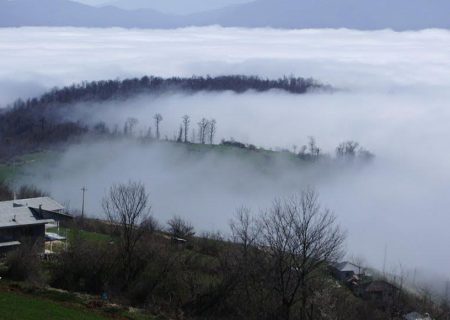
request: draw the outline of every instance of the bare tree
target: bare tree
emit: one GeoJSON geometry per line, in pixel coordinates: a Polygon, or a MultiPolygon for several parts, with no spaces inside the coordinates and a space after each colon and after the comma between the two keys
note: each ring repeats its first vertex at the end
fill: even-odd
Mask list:
{"type": "Polygon", "coordinates": [[[256,222],[252,222],[245,212],[238,216],[237,224],[232,225],[232,230],[236,240],[244,244],[249,243],[259,248],[264,254],[264,259],[259,258],[258,262],[251,265],[258,266],[265,263],[264,277],[262,281],[266,284],[266,292],[273,293],[273,297],[267,301],[278,301],[275,310],[284,319],[290,319],[293,307],[300,310],[300,319],[313,319],[314,303],[313,295],[315,284],[321,277],[321,270],[341,257],[345,235],[336,223],[336,218],[329,210],[321,208],[318,202],[318,197],[314,190],[308,189],[299,196],[273,202],[273,206],[260,216],[256,222]],[[248,230],[258,230],[257,238],[253,240],[253,232],[248,230]]]}
{"type": "Polygon", "coordinates": [[[238,245],[238,257],[232,260],[237,262],[237,267],[234,273],[240,284],[245,297],[245,301],[252,312],[256,309],[260,308],[261,303],[255,295],[255,291],[259,291],[263,292],[265,290],[258,286],[260,276],[264,276],[264,272],[261,272],[260,267],[264,264],[264,259],[259,249],[259,245],[260,225],[252,215],[249,209],[245,207],[241,207],[237,211],[234,219],[230,222],[230,226],[232,234],[232,241],[238,245]]]}
{"type": "Polygon", "coordinates": [[[163,119],[163,118],[161,114],[158,113],[154,115],[155,124],[156,128],[156,139],[160,140],[160,123],[163,119]]]}
{"type": "Polygon", "coordinates": [[[249,209],[245,207],[240,207],[237,211],[234,219],[230,223],[231,232],[232,232],[233,241],[240,244],[246,252],[249,248],[257,246],[257,241],[259,232],[258,225],[253,218],[249,209]]]}
{"type": "Polygon", "coordinates": [[[133,135],[135,126],[139,123],[138,119],[132,117],[128,117],[126,121],[124,127],[124,134],[132,136],[133,135]]]}
{"type": "Polygon", "coordinates": [[[108,194],[103,198],[102,205],[104,211],[111,224],[116,228],[120,235],[119,240],[120,252],[125,273],[125,281],[130,280],[133,272],[133,260],[135,256],[136,246],[143,233],[143,229],[140,227],[141,223],[149,218],[150,208],[148,196],[142,183],[134,182],[131,181],[126,184],[116,184],[110,187],[108,194]]]}
{"type": "Polygon", "coordinates": [[[209,122],[208,131],[209,137],[209,143],[212,144],[213,144],[215,135],[216,133],[216,127],[217,123],[215,119],[211,119],[209,122]]]}
{"type": "Polygon", "coordinates": [[[209,124],[209,122],[206,118],[202,118],[200,122],[198,122],[199,132],[199,141],[201,144],[205,144],[206,142],[206,137],[209,124]]]}
{"type": "Polygon", "coordinates": [[[182,141],[183,133],[183,128],[184,127],[180,126],[176,140],[178,142],[182,142],[183,140],[182,141]]]}
{"type": "Polygon", "coordinates": [[[320,154],[320,149],[317,145],[314,137],[310,136],[312,137],[309,137],[309,141],[308,145],[310,154],[313,159],[318,158],[320,154]]]}
{"type": "Polygon", "coordinates": [[[182,118],[183,122],[184,134],[184,143],[187,143],[188,141],[188,134],[190,123],[190,117],[188,115],[184,115],[182,118]]]}
{"type": "Polygon", "coordinates": [[[160,224],[155,218],[154,216],[150,215],[149,215],[141,222],[140,227],[141,229],[146,232],[151,234],[162,229],[161,225],[160,224]]]}
{"type": "Polygon", "coordinates": [[[345,141],[347,142],[342,142],[336,149],[336,156],[339,158],[344,158],[349,159],[354,158],[357,154],[357,150],[358,152],[359,145],[357,142],[353,141],[345,141]]]}
{"type": "Polygon", "coordinates": [[[188,222],[184,220],[181,217],[177,216],[172,217],[167,223],[169,227],[168,230],[170,234],[174,237],[179,238],[188,238],[194,236],[195,232],[194,231],[194,227],[188,222]]]}

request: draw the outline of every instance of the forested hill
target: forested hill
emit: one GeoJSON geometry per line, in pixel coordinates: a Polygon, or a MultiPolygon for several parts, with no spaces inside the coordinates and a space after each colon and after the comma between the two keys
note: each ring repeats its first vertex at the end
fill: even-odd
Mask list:
{"type": "Polygon", "coordinates": [[[61,119],[60,109],[65,106],[70,108],[74,104],[82,102],[99,102],[113,100],[124,100],[140,94],[160,94],[176,92],[192,93],[201,92],[218,92],[229,91],[241,93],[251,90],[262,92],[274,89],[282,90],[294,94],[306,94],[309,90],[318,89],[329,90],[330,86],[322,85],[312,79],[286,77],[276,80],[263,79],[256,77],[234,75],[232,76],[179,78],[175,77],[171,78],[147,77],[122,80],[114,80],[86,82],[62,88],[56,88],[38,97],[26,100],[19,99],[6,108],[0,110],[0,158],[33,148],[66,141],[70,138],[87,132],[88,129],[85,124],[61,119]]]}
{"type": "Polygon", "coordinates": [[[330,89],[330,87],[322,84],[312,79],[290,77],[286,77],[275,80],[263,79],[253,76],[230,75],[232,76],[206,77],[198,77],[182,78],[178,77],[166,78],[147,76],[132,79],[85,82],[62,88],[55,88],[39,97],[24,101],[20,99],[13,104],[14,109],[23,107],[54,104],[63,104],[90,101],[103,101],[113,99],[125,99],[137,94],[158,94],[173,91],[182,91],[188,93],[193,93],[203,91],[232,91],[238,93],[242,93],[251,90],[262,92],[274,89],[283,90],[290,93],[297,94],[303,94],[313,89],[330,89]]]}

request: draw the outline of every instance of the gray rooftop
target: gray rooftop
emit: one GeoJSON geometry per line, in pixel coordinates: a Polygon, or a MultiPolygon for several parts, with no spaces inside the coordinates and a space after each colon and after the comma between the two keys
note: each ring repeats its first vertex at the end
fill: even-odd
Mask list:
{"type": "Polygon", "coordinates": [[[352,271],[356,274],[364,273],[364,268],[353,263],[346,261],[339,263],[335,266],[339,271],[344,272],[352,271]]]}
{"type": "Polygon", "coordinates": [[[0,207],[0,228],[5,228],[21,226],[42,224],[53,223],[56,221],[50,219],[39,219],[34,215],[32,210],[28,207],[0,207]]]}
{"type": "Polygon", "coordinates": [[[24,199],[20,199],[0,202],[0,212],[3,211],[3,208],[10,208],[16,206],[20,206],[29,207],[37,209],[41,206],[43,210],[52,211],[62,211],[66,208],[54,200],[48,197],[38,197],[36,198],[24,199]]]}

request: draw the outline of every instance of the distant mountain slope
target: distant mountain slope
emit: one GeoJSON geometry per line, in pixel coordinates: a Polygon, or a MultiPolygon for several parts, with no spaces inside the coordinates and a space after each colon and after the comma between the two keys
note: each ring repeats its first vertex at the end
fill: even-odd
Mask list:
{"type": "Polygon", "coordinates": [[[112,0],[105,3],[122,9],[131,10],[147,8],[147,9],[151,9],[169,14],[189,14],[222,8],[232,4],[251,2],[253,0],[112,0]]]}
{"type": "Polygon", "coordinates": [[[122,27],[129,28],[133,27],[148,28],[169,28],[175,25],[175,18],[149,9],[144,10],[128,11],[111,6],[98,8],[71,1],[63,0],[0,0],[0,27],[35,26],[64,26],[87,27],[122,27]]]}
{"type": "Polygon", "coordinates": [[[248,27],[303,28],[344,28],[368,30],[389,28],[396,30],[415,30],[429,28],[450,28],[450,0],[444,0],[260,0],[251,3],[234,6],[210,12],[199,14],[191,18],[198,24],[219,24],[223,26],[248,27]]]}
{"type": "Polygon", "coordinates": [[[222,9],[184,16],[167,15],[150,9],[126,10],[111,6],[97,8],[66,0],[0,0],[0,26],[77,26],[92,27],[159,28],[169,28],[189,26],[200,26],[216,24],[229,27],[264,27],[287,28],[345,28],[369,30],[390,28],[396,30],[415,30],[429,28],[450,28],[450,0],[263,0],[232,6],[222,9]]]}

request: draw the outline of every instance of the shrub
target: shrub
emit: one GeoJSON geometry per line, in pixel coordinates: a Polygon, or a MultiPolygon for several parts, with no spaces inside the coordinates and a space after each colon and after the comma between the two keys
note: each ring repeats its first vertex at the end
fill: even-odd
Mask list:
{"type": "Polygon", "coordinates": [[[173,237],[180,238],[188,238],[194,236],[195,234],[194,228],[190,223],[178,216],[175,216],[167,222],[168,226],[168,231],[173,237]]]}
{"type": "Polygon", "coordinates": [[[6,262],[5,264],[7,268],[6,277],[12,280],[21,281],[26,281],[30,282],[34,284],[42,284],[45,282],[43,274],[41,262],[40,258],[38,254],[37,245],[25,240],[21,246],[18,249],[11,252],[7,255],[6,262]]]}

